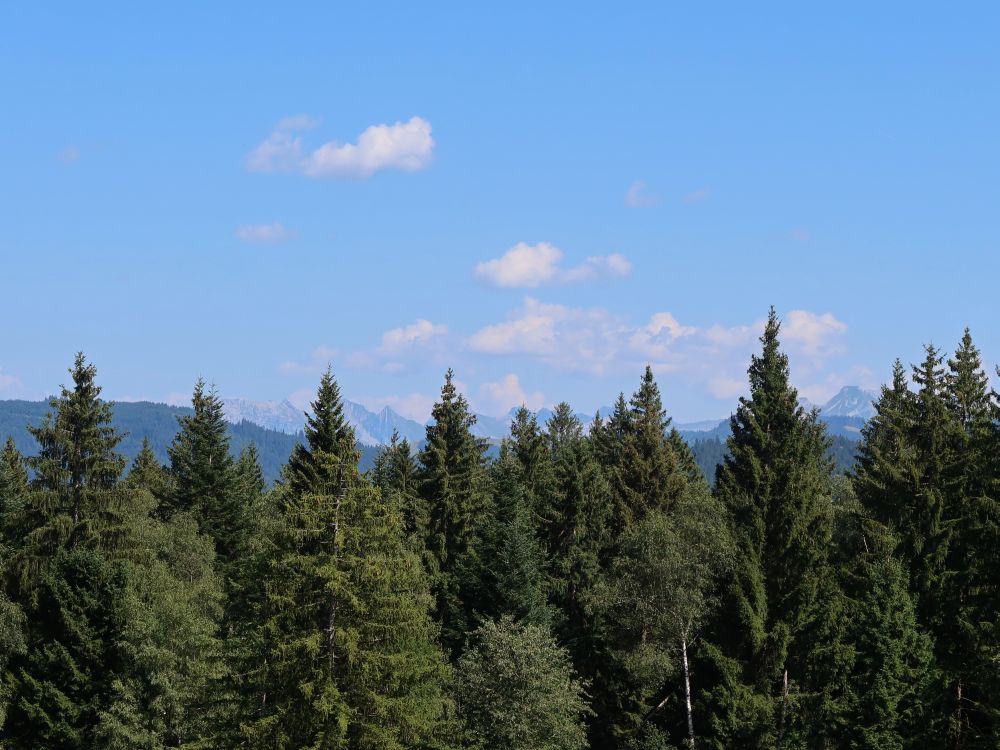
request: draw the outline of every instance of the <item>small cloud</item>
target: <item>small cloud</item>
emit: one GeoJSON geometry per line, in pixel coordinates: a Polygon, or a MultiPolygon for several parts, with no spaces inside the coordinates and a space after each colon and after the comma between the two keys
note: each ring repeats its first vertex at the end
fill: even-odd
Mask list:
{"type": "Polygon", "coordinates": [[[67,165],[73,164],[79,160],[81,155],[80,148],[74,145],[69,145],[59,153],[59,160],[62,164],[67,165]]]}
{"type": "Polygon", "coordinates": [[[627,258],[618,252],[605,256],[590,256],[580,265],[566,269],[559,266],[563,256],[562,251],[550,243],[542,242],[532,245],[522,242],[510,248],[501,257],[478,263],[474,270],[476,276],[494,286],[506,288],[534,288],[548,283],[563,284],[579,283],[605,277],[620,277],[628,274],[632,267],[627,258]]]}
{"type": "Polygon", "coordinates": [[[245,161],[249,171],[264,172],[297,172],[308,177],[327,178],[365,179],[382,170],[418,171],[429,166],[435,143],[431,135],[431,125],[428,121],[416,116],[405,122],[374,125],[367,128],[359,135],[356,143],[342,143],[331,140],[306,154],[299,132],[316,127],[316,121],[304,114],[279,121],[268,138],[252,150],[245,161]]]}
{"type": "Polygon", "coordinates": [[[701,188],[685,195],[683,199],[683,203],[689,205],[699,203],[707,199],[711,192],[706,188],[701,188]]]}
{"type": "Polygon", "coordinates": [[[797,242],[809,242],[812,238],[811,232],[801,229],[793,229],[788,232],[788,238],[797,242]]]}
{"type": "Polygon", "coordinates": [[[818,314],[804,310],[792,310],[783,317],[781,324],[781,338],[792,347],[809,356],[824,358],[844,352],[843,336],[847,333],[847,325],[837,319],[830,313],[818,314]]]}
{"type": "Polygon", "coordinates": [[[633,183],[628,189],[625,196],[624,201],[625,206],[632,208],[648,207],[656,204],[658,200],[657,196],[649,195],[646,191],[647,185],[644,181],[640,180],[633,183]]]}
{"type": "Polygon", "coordinates": [[[18,389],[22,387],[22,381],[16,376],[4,373],[2,368],[0,368],[0,391],[4,391],[18,389]]]}
{"type": "Polygon", "coordinates": [[[326,345],[322,345],[313,350],[308,361],[300,362],[288,360],[278,365],[279,371],[288,374],[313,375],[320,373],[339,356],[339,351],[326,345]]]}
{"type": "Polygon", "coordinates": [[[541,392],[527,393],[521,386],[518,376],[514,374],[508,374],[499,381],[483,383],[479,389],[478,396],[475,403],[477,410],[483,413],[495,415],[506,414],[512,408],[523,405],[532,410],[537,410],[546,404],[544,396],[541,392]]]}
{"type": "Polygon", "coordinates": [[[660,312],[653,315],[647,325],[635,331],[630,340],[630,347],[648,358],[663,358],[668,356],[673,342],[677,339],[696,334],[699,330],[694,327],[681,325],[670,312],[660,312]]]}
{"type": "Polygon", "coordinates": [[[248,243],[259,244],[275,244],[295,237],[296,233],[293,229],[287,228],[279,222],[273,222],[269,224],[249,224],[238,227],[235,233],[238,239],[248,243]]]}
{"type": "Polygon", "coordinates": [[[380,345],[376,351],[383,355],[395,354],[403,350],[416,345],[425,345],[447,334],[448,329],[446,325],[433,323],[425,319],[419,319],[410,325],[390,330],[383,334],[380,345]]]}

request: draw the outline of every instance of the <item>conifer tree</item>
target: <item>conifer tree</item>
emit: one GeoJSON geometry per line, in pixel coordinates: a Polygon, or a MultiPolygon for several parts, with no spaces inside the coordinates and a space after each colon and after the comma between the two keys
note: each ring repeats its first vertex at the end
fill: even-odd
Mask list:
{"type": "Polygon", "coordinates": [[[101,388],[95,383],[96,369],[79,353],[70,371],[74,388],[61,388],[61,395],[50,402],[51,410],[40,426],[27,428],[39,445],[38,454],[27,459],[27,463],[34,473],[29,497],[24,509],[25,540],[19,558],[22,581],[27,582],[58,549],[96,544],[108,549],[117,545],[129,510],[125,498],[115,487],[126,461],[114,451],[123,437],[111,425],[111,406],[99,399],[101,388]]]}
{"type": "Polygon", "coordinates": [[[600,572],[602,553],[607,542],[606,525],[611,504],[611,490],[596,460],[591,444],[583,435],[582,425],[568,404],[564,402],[557,405],[547,425],[546,444],[551,463],[552,483],[547,505],[541,513],[542,533],[548,565],[548,593],[550,602],[555,605],[557,614],[554,631],[571,652],[579,670],[586,674],[584,663],[594,647],[594,626],[587,614],[587,597],[600,572]]]}
{"type": "Polygon", "coordinates": [[[55,550],[45,566],[38,570],[31,597],[25,599],[27,624],[27,647],[11,664],[16,692],[10,706],[3,734],[8,746],[15,750],[31,750],[42,747],[83,748],[102,746],[96,735],[101,713],[112,704],[115,668],[120,662],[119,643],[122,637],[123,600],[127,584],[127,574],[124,562],[113,562],[98,550],[82,544],[71,548],[65,547],[55,550]]]}
{"type": "Polygon", "coordinates": [[[442,689],[446,667],[434,641],[436,631],[429,616],[431,601],[419,557],[406,545],[402,515],[372,487],[357,483],[339,496],[286,493],[278,554],[268,579],[268,658],[266,668],[267,701],[259,718],[246,727],[251,746],[276,748],[325,747],[401,749],[431,744],[439,731],[445,705],[442,689]]]}
{"type": "Polygon", "coordinates": [[[467,633],[471,631],[477,606],[475,594],[478,585],[474,573],[477,568],[476,546],[488,503],[484,465],[485,445],[470,432],[476,417],[470,413],[465,397],[457,393],[452,370],[447,371],[439,402],[432,409],[432,422],[427,426],[425,448],[420,452],[419,489],[428,511],[427,547],[432,563],[432,583],[436,602],[435,615],[442,628],[442,640],[447,650],[457,655],[467,633]]]}
{"type": "Polygon", "coordinates": [[[543,552],[535,536],[527,499],[528,489],[522,473],[522,465],[510,447],[510,443],[504,443],[498,459],[491,464],[489,472],[493,501],[492,512],[482,531],[481,550],[477,558],[480,568],[476,573],[479,589],[475,597],[479,605],[477,615],[490,619],[509,616],[520,622],[548,625],[552,614],[546,602],[543,552]]]}
{"type": "Polygon", "coordinates": [[[22,543],[22,537],[17,528],[18,519],[22,515],[27,496],[29,483],[24,459],[9,436],[0,455],[0,548],[6,543],[11,548],[22,543]]]}
{"type": "Polygon", "coordinates": [[[408,440],[404,438],[400,439],[398,431],[394,430],[389,445],[383,447],[376,456],[371,474],[373,484],[388,498],[394,497],[396,503],[403,513],[407,535],[415,539],[422,549],[426,537],[428,521],[426,506],[418,491],[418,469],[408,440]]]}
{"type": "Polygon", "coordinates": [[[156,457],[148,437],[144,437],[142,446],[132,463],[125,481],[126,485],[131,488],[147,490],[159,503],[170,496],[172,490],[170,473],[159,461],[156,457]]]}
{"type": "Polygon", "coordinates": [[[711,699],[714,742],[720,746],[795,746],[804,731],[817,738],[836,730],[835,720],[825,714],[829,695],[840,683],[817,673],[814,661],[819,655],[810,633],[831,614],[822,605],[829,604],[827,550],[830,543],[830,493],[832,468],[825,456],[828,442],[816,412],[807,413],[799,406],[796,390],[789,385],[788,359],[779,349],[779,321],[772,307],[761,341],[763,351],[753,357],[749,368],[750,398],[742,398],[730,425],[729,455],[717,471],[716,493],[730,513],[736,552],[734,574],[714,629],[712,663],[718,682],[711,699]]]}
{"type": "Polygon", "coordinates": [[[548,500],[548,495],[552,490],[551,463],[546,441],[535,414],[522,405],[515,413],[511,426],[509,442],[510,448],[520,465],[521,469],[522,483],[525,489],[527,506],[532,513],[538,513],[548,500]]]}
{"type": "Polygon", "coordinates": [[[305,430],[306,442],[295,447],[289,460],[285,474],[287,484],[293,493],[313,492],[334,493],[341,492],[359,480],[358,467],[359,454],[356,445],[355,433],[344,415],[339,386],[333,376],[332,369],[328,367],[321,378],[316,398],[311,404],[312,413],[307,415],[305,430]]]}
{"type": "Polygon", "coordinates": [[[230,454],[230,443],[223,412],[223,405],[214,388],[206,388],[205,380],[199,379],[195,385],[192,398],[193,415],[179,418],[180,429],[168,450],[173,481],[171,494],[160,502],[160,513],[167,518],[178,512],[190,512],[198,522],[200,530],[214,540],[220,563],[224,566],[235,558],[243,542],[246,524],[245,509],[241,506],[235,487],[234,462],[230,454]]]}
{"type": "Polygon", "coordinates": [[[851,635],[857,654],[852,683],[855,687],[853,718],[841,739],[854,747],[875,750],[897,750],[925,747],[930,716],[926,705],[932,672],[931,640],[918,624],[915,609],[909,590],[909,576],[905,567],[873,545],[871,553],[861,553],[861,592],[853,608],[851,635]]]}

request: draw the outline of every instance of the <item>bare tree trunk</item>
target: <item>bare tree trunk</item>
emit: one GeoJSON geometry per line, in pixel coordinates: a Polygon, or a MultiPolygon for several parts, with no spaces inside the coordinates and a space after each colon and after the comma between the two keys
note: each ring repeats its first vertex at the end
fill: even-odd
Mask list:
{"type": "Polygon", "coordinates": [[[962,723],[963,719],[962,700],[963,685],[960,679],[956,682],[955,689],[956,704],[955,707],[955,726],[953,738],[953,747],[957,749],[962,747],[962,723]]]}
{"type": "Polygon", "coordinates": [[[686,709],[688,733],[688,746],[693,749],[695,746],[695,735],[694,730],[689,667],[687,635],[683,632],[682,637],[682,650],[684,674],[686,709]]]}
{"type": "MultiPolygon", "coordinates": [[[[336,653],[335,649],[336,621],[338,601],[336,595],[331,602],[330,610],[328,620],[328,654],[331,677],[335,672],[336,653]]],[[[335,507],[333,529],[333,549],[334,565],[336,569],[339,562],[339,514],[341,506],[341,499],[338,492],[335,507]]]]}
{"type": "Polygon", "coordinates": [[[783,676],[783,686],[782,699],[779,728],[777,743],[779,747],[781,746],[785,729],[787,702],[788,702],[789,684],[788,671],[786,667],[783,676]]]}

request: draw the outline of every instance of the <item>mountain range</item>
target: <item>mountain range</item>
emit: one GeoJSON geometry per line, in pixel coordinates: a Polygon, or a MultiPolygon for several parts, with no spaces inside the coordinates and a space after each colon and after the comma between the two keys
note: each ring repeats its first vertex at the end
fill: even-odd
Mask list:
{"type": "MultiPolygon", "coordinates": [[[[359,443],[370,447],[388,444],[394,431],[414,445],[424,440],[426,425],[402,416],[388,406],[375,413],[358,402],[344,401],[345,415],[355,430],[359,443]]],[[[223,398],[225,418],[233,424],[247,422],[272,430],[292,435],[302,432],[305,424],[305,413],[286,400],[280,401],[256,401],[240,398],[223,398]]],[[[874,414],[873,402],[878,395],[857,386],[845,386],[832,398],[819,408],[821,418],[828,424],[833,434],[857,434],[862,424],[874,414]]],[[[516,407],[499,417],[477,414],[473,432],[479,437],[492,440],[499,440],[509,435],[510,426],[517,411],[516,407]]],[[[684,423],[675,423],[675,427],[686,437],[694,438],[716,436],[723,440],[728,431],[728,418],[684,423]]],[[[551,409],[543,408],[535,415],[543,425],[552,415],[551,409]]],[[[592,421],[593,415],[576,414],[586,426],[592,421]]],[[[611,407],[603,407],[598,411],[605,416],[611,413],[611,407]]],[[[803,406],[813,409],[813,404],[803,399],[803,406]]]]}

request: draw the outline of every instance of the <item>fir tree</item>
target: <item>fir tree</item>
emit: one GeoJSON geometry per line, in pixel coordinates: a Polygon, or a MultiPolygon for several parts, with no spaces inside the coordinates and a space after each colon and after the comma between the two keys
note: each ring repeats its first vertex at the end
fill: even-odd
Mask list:
{"type": "Polygon", "coordinates": [[[480,604],[477,614],[488,619],[510,616],[520,622],[548,625],[552,617],[546,603],[543,553],[535,537],[527,501],[528,490],[522,472],[522,465],[506,443],[498,459],[490,466],[489,473],[493,499],[493,511],[482,532],[480,555],[476,556],[481,568],[475,574],[480,588],[475,597],[480,604]]]}
{"type": "Polygon", "coordinates": [[[156,457],[148,437],[144,437],[142,446],[132,463],[125,481],[130,488],[147,490],[160,503],[171,494],[171,477],[169,472],[159,461],[156,457]]]}
{"type": "Polygon", "coordinates": [[[852,683],[856,688],[854,715],[843,738],[852,747],[874,750],[898,750],[925,747],[928,715],[926,703],[932,671],[931,639],[917,624],[915,608],[909,592],[909,575],[898,560],[877,552],[862,553],[862,591],[853,609],[851,641],[855,644],[857,656],[852,683]]]}
{"type": "Polygon", "coordinates": [[[823,606],[829,603],[827,553],[830,541],[830,492],[832,468],[825,456],[828,442],[816,412],[807,413],[799,406],[796,390],[789,385],[788,360],[779,348],[779,322],[772,307],[762,339],[762,353],[753,357],[749,370],[751,397],[742,399],[731,421],[730,454],[716,472],[716,493],[731,515],[736,554],[734,576],[715,627],[711,662],[718,682],[711,699],[714,740],[717,745],[794,746],[805,731],[815,738],[837,731],[836,720],[828,715],[828,697],[840,684],[829,675],[816,675],[817,645],[809,635],[831,615],[823,606]]]}
{"type": "Polygon", "coordinates": [[[371,474],[373,484],[387,497],[394,497],[396,503],[403,513],[407,535],[419,542],[419,546],[423,547],[428,525],[427,508],[418,491],[418,469],[408,440],[399,438],[398,431],[394,430],[389,445],[383,447],[377,454],[371,474]]]}
{"type": "Polygon", "coordinates": [[[9,436],[0,455],[0,549],[6,544],[11,548],[22,543],[22,535],[17,528],[18,520],[22,515],[27,496],[29,484],[24,459],[9,436]]]}
{"type": "Polygon", "coordinates": [[[332,373],[329,366],[321,378],[316,398],[311,404],[312,413],[307,415],[305,431],[306,442],[295,447],[285,472],[286,480],[292,492],[335,493],[341,492],[359,480],[358,467],[359,454],[356,445],[355,433],[343,413],[343,406],[338,385],[332,373]]]}
{"type": "Polygon", "coordinates": [[[58,549],[95,544],[107,549],[119,546],[122,529],[129,512],[127,498],[114,487],[124,468],[125,460],[114,451],[123,437],[111,425],[111,406],[99,399],[101,388],[95,383],[96,367],[87,364],[82,353],[77,355],[71,373],[74,388],[61,388],[61,395],[50,402],[51,411],[39,426],[27,428],[39,445],[39,453],[27,459],[27,463],[34,473],[29,496],[23,512],[25,537],[20,563],[22,581],[27,582],[58,549]]]}
{"type": "Polygon", "coordinates": [[[442,692],[444,662],[434,644],[435,631],[428,612],[431,602],[420,560],[406,545],[401,514],[373,488],[357,484],[340,496],[286,493],[278,555],[268,578],[268,622],[267,701],[261,717],[246,728],[250,743],[254,747],[403,748],[429,744],[437,734],[445,705],[442,692]]]}
{"type": "Polygon", "coordinates": [[[428,425],[426,443],[419,457],[419,490],[428,510],[427,548],[432,562],[432,582],[436,601],[435,615],[442,628],[442,642],[450,652],[457,653],[472,625],[477,607],[475,592],[478,585],[474,578],[477,565],[475,548],[489,499],[485,489],[484,455],[486,446],[471,433],[475,420],[464,397],[456,392],[453,372],[448,370],[439,401],[432,410],[432,423],[428,425]]]}
{"type": "Polygon", "coordinates": [[[112,703],[113,685],[122,660],[118,645],[122,637],[123,603],[127,582],[125,564],[112,562],[98,550],[79,545],[75,548],[57,550],[47,565],[40,570],[25,612],[29,624],[27,648],[15,658],[10,668],[15,678],[16,694],[11,704],[3,734],[9,747],[15,750],[32,750],[43,747],[86,748],[101,746],[97,733],[101,715],[112,703]]]}
{"type": "Polygon", "coordinates": [[[197,519],[200,531],[213,539],[222,566],[233,560],[240,551],[246,524],[245,511],[235,490],[234,462],[230,454],[230,443],[223,412],[223,405],[214,388],[208,390],[204,381],[199,379],[194,388],[192,399],[193,415],[180,417],[180,429],[168,450],[173,481],[171,494],[160,502],[160,514],[167,518],[178,512],[189,512],[197,519]]]}

